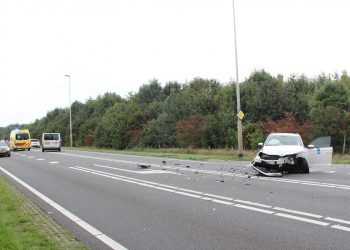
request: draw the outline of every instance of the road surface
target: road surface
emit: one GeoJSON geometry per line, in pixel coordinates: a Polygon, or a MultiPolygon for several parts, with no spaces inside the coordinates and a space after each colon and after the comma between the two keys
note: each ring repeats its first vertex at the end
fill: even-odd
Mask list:
{"type": "Polygon", "coordinates": [[[300,174],[288,175],[281,178],[258,177],[244,162],[212,161],[194,161],[88,152],[65,150],[61,152],[44,152],[33,150],[13,152],[11,157],[0,157],[0,174],[5,176],[62,225],[66,226],[93,249],[169,249],[350,249],[350,168],[341,166],[312,170],[310,174],[300,174]]]}

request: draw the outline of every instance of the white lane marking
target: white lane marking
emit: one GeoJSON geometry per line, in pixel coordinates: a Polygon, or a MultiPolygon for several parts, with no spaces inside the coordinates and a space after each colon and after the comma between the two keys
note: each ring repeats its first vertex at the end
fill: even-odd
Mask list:
{"type": "Polygon", "coordinates": [[[210,196],[211,197],[218,198],[226,200],[233,201],[233,198],[227,197],[216,195],[215,195],[208,193],[203,193],[203,195],[210,196]]]}
{"type": "Polygon", "coordinates": [[[127,250],[127,248],[126,248],[112,239],[105,235],[101,232],[70,212],[58,204],[29,185],[3,168],[1,166],[0,169],[1,170],[6,174],[23,186],[37,196],[55,208],[63,214],[68,218],[84,229],[88,232],[113,249],[123,250],[127,250]],[[96,237],[99,236],[101,237],[96,237]]]}
{"type": "Polygon", "coordinates": [[[327,220],[341,223],[348,224],[350,225],[350,221],[343,220],[330,217],[326,217],[325,220],[327,220]]]}
{"type": "Polygon", "coordinates": [[[330,227],[341,230],[350,232],[350,228],[348,227],[346,227],[338,225],[334,225],[330,227]]]}
{"type": "Polygon", "coordinates": [[[269,210],[262,209],[249,206],[238,204],[236,204],[232,206],[242,208],[255,211],[258,212],[260,212],[268,214],[274,214],[274,212],[269,210]]]}
{"type": "Polygon", "coordinates": [[[184,192],[179,191],[175,191],[175,193],[180,194],[182,195],[191,197],[195,198],[199,198],[202,196],[198,195],[192,194],[184,192]]]}
{"type": "Polygon", "coordinates": [[[58,164],[60,162],[54,161],[52,162],[48,162],[51,164],[58,164]]]}
{"type": "Polygon", "coordinates": [[[320,172],[326,173],[330,173],[331,174],[336,173],[336,171],[322,171],[320,172]]]}
{"type": "MultiPolygon", "coordinates": [[[[235,204],[231,202],[210,198],[205,196],[218,197],[224,199],[253,205],[266,207],[286,212],[308,216],[317,218],[321,219],[324,216],[299,211],[282,208],[278,207],[274,207],[267,205],[254,202],[247,201],[221,196],[196,191],[187,189],[184,189],[172,186],[168,186],[169,188],[163,188],[158,186],[167,186],[159,183],[151,182],[119,175],[109,173],[86,168],[81,167],[77,166],[78,167],[70,167],[70,169],[73,169],[113,179],[148,187],[160,190],[203,200],[210,201],[221,204],[245,209],[286,218],[309,223],[318,225],[323,226],[327,226],[331,225],[330,223],[311,219],[306,218],[283,213],[276,213],[275,211],[239,204],[235,204]],[[177,190],[188,191],[193,193],[183,192],[177,190]],[[202,194],[200,195],[192,194],[192,193],[202,194]],[[175,189],[175,190],[169,189],[171,188],[175,189]]],[[[350,221],[346,221],[329,217],[327,216],[328,220],[332,220],[336,222],[344,223],[350,223],[350,221]]],[[[330,227],[343,230],[348,228],[339,225],[339,228],[335,225],[330,227]]]]}
{"type": "Polygon", "coordinates": [[[28,156],[30,157],[26,157],[29,159],[36,158],[33,156],[28,156]]]}
{"type": "Polygon", "coordinates": [[[322,215],[318,215],[304,212],[293,210],[277,207],[273,207],[273,209],[286,212],[297,214],[303,215],[316,218],[320,218],[324,217],[322,215]]]}
{"type": "Polygon", "coordinates": [[[102,165],[98,164],[93,164],[94,166],[104,168],[116,170],[120,171],[129,172],[137,174],[162,174],[166,173],[171,174],[177,174],[170,171],[158,170],[143,170],[137,171],[124,169],[118,168],[107,166],[102,165]]]}
{"type": "Polygon", "coordinates": [[[253,205],[266,208],[272,208],[272,206],[259,203],[247,201],[236,199],[233,201],[246,204],[253,205]]]}
{"type": "Polygon", "coordinates": [[[25,157],[27,155],[20,155],[21,157],[25,157]]]}
{"type": "Polygon", "coordinates": [[[220,200],[216,199],[212,199],[211,201],[213,202],[222,204],[230,206],[235,204],[234,203],[220,200]]]}
{"type": "MultiPolygon", "coordinates": [[[[310,181],[306,181],[289,179],[279,179],[268,177],[253,178],[259,180],[264,180],[271,181],[288,183],[295,184],[300,184],[314,186],[332,188],[336,188],[340,189],[349,190],[350,186],[337,184],[327,183],[323,183],[310,181]]],[[[72,154],[73,153],[58,153],[58,154],[76,157],[93,159],[105,161],[121,163],[128,164],[150,164],[148,163],[137,162],[131,161],[119,160],[115,159],[98,157],[92,156],[72,154]]],[[[212,171],[208,170],[201,170],[195,169],[195,172],[211,174],[217,174],[219,173],[225,175],[244,178],[247,178],[249,175],[229,173],[225,172],[212,171]]],[[[181,167],[181,168],[174,166],[165,166],[157,164],[152,164],[151,163],[152,167],[161,168],[173,168],[174,170],[189,171],[193,172],[194,169],[181,167]]],[[[102,153],[100,154],[115,155],[110,153],[102,153]]],[[[84,153],[93,153],[95,152],[90,152],[84,151],[84,153]]],[[[202,162],[207,164],[209,162],[202,162]]],[[[189,163],[190,161],[185,160],[189,163]]],[[[199,163],[201,162],[193,161],[199,163]]],[[[77,151],[80,152],[82,151],[77,151]]]]}
{"type": "Polygon", "coordinates": [[[45,160],[46,159],[40,158],[36,160],[41,161],[45,160]]]}
{"type": "Polygon", "coordinates": [[[278,213],[274,215],[282,217],[296,220],[305,222],[314,224],[322,226],[327,226],[331,224],[325,222],[309,219],[297,216],[285,214],[283,213],[278,213]]]}

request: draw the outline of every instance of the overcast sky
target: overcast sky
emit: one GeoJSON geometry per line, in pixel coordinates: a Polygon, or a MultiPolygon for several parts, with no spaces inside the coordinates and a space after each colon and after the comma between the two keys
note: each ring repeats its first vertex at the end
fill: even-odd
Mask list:
{"type": "MultiPolygon", "coordinates": [[[[71,84],[72,100],[84,101],[90,97],[94,98],[107,92],[114,92],[124,97],[130,92],[137,92],[141,85],[154,78],[164,83],[173,80],[184,82],[195,77],[214,78],[225,84],[235,77],[234,44],[232,6],[232,0],[0,0],[0,7],[0,127],[15,123],[28,123],[45,116],[47,112],[57,107],[63,108],[69,106],[68,89],[68,79],[64,75],[71,74],[71,84]]],[[[350,0],[235,0],[237,29],[239,70],[240,80],[245,80],[253,70],[264,69],[273,75],[282,74],[287,77],[293,74],[304,74],[311,78],[323,72],[327,74],[345,70],[350,71],[350,35],[349,31],[350,17],[350,0]]]]}

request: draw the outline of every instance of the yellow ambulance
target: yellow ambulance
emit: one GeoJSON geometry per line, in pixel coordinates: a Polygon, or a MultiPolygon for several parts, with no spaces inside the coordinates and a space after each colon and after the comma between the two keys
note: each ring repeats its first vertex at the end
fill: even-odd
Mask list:
{"type": "Polygon", "coordinates": [[[29,151],[31,148],[31,139],[30,134],[28,129],[24,129],[20,130],[18,129],[14,129],[16,130],[12,130],[10,134],[10,140],[9,145],[11,150],[14,151],[19,150],[19,149],[23,150],[27,149],[29,151]]]}

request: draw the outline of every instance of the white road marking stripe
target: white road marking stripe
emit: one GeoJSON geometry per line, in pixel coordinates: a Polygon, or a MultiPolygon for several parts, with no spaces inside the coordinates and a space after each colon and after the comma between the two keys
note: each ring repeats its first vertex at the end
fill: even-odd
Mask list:
{"type": "Polygon", "coordinates": [[[177,192],[175,191],[170,189],[159,187],[151,186],[154,188],[165,191],[170,192],[177,192]]]}
{"type": "Polygon", "coordinates": [[[239,204],[236,204],[232,206],[241,208],[255,211],[264,213],[269,214],[274,214],[274,212],[269,210],[262,209],[248,206],[239,204]]]}
{"type": "Polygon", "coordinates": [[[226,197],[217,195],[215,195],[207,193],[203,193],[203,195],[210,196],[211,197],[218,198],[226,200],[233,201],[233,198],[226,197]]]}
{"type": "Polygon", "coordinates": [[[201,194],[202,196],[203,192],[200,192],[188,189],[180,188],[176,188],[182,191],[191,192],[197,194],[201,194]]]}
{"type": "Polygon", "coordinates": [[[206,197],[201,197],[200,199],[208,201],[212,201],[214,199],[206,197]]]}
{"type": "Polygon", "coordinates": [[[40,158],[36,160],[41,161],[45,160],[46,159],[40,158]]]}
{"type": "Polygon", "coordinates": [[[51,164],[58,164],[60,162],[54,161],[52,162],[48,162],[51,164]]]}
{"type": "Polygon", "coordinates": [[[332,174],[336,172],[337,171],[321,171],[324,173],[328,173],[332,174]]]}
{"type": "Polygon", "coordinates": [[[305,185],[317,186],[322,187],[329,187],[333,188],[337,186],[333,185],[318,184],[304,183],[300,183],[300,184],[305,185]]]}
{"type": "Polygon", "coordinates": [[[303,215],[316,218],[321,218],[324,216],[309,213],[293,210],[277,207],[273,207],[273,209],[286,212],[297,214],[303,215]]]}
{"type": "Polygon", "coordinates": [[[126,248],[112,239],[102,233],[98,230],[82,220],[58,204],[41,193],[23,181],[6,170],[4,168],[0,167],[0,171],[1,170],[6,174],[23,186],[37,196],[46,202],[50,205],[57,209],[68,218],[80,226],[88,232],[93,235],[96,236],[96,232],[100,233],[97,238],[105,244],[112,248],[113,249],[123,250],[127,250],[127,248],[126,248]]]}
{"type": "Polygon", "coordinates": [[[350,225],[350,221],[343,220],[329,217],[326,217],[325,220],[327,220],[341,223],[348,224],[350,225]]]}
{"type": "Polygon", "coordinates": [[[197,198],[200,198],[201,196],[193,194],[183,192],[179,191],[175,191],[175,193],[180,194],[186,196],[197,198]]]}
{"type": "Polygon", "coordinates": [[[296,220],[305,222],[314,224],[322,226],[327,226],[331,224],[325,222],[309,219],[297,216],[290,215],[281,213],[278,213],[274,215],[282,217],[296,220]]]}
{"type": "Polygon", "coordinates": [[[212,199],[212,202],[221,203],[219,204],[230,205],[228,206],[234,205],[234,203],[220,200],[216,199],[212,199]]]}
{"type": "Polygon", "coordinates": [[[272,208],[272,206],[267,205],[259,203],[247,201],[236,199],[232,200],[239,203],[250,204],[248,205],[253,205],[266,208],[272,208]]]}
{"type": "Polygon", "coordinates": [[[330,227],[333,228],[341,230],[350,232],[350,228],[348,227],[346,227],[338,225],[334,225],[330,227]]]}
{"type": "Polygon", "coordinates": [[[25,157],[27,155],[20,155],[21,157],[25,157]]]}
{"type": "Polygon", "coordinates": [[[28,156],[30,157],[26,157],[29,159],[36,158],[33,156],[28,156]]]}

